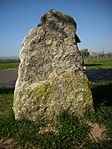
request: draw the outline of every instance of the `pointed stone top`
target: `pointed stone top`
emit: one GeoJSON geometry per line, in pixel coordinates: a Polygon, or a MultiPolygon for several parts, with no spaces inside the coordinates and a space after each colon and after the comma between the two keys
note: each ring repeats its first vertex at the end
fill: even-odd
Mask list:
{"type": "Polygon", "coordinates": [[[78,49],[77,42],[78,37],[76,35],[76,24],[73,18],[58,11],[54,10],[49,10],[46,14],[42,16],[39,26],[31,29],[23,41],[20,54],[20,63],[18,73],[18,77],[15,88],[14,95],[13,108],[15,116],[15,119],[20,120],[25,119],[33,121],[38,122],[45,120],[45,122],[49,122],[53,125],[57,123],[57,117],[64,111],[74,114],[83,115],[85,109],[92,109],[92,96],[88,85],[88,81],[86,76],[82,70],[82,58],[80,54],[78,49]]]}
{"type": "MultiPolygon", "coordinates": [[[[43,25],[52,28],[50,27],[55,28],[58,24],[58,27],[61,29],[59,30],[63,30],[63,26],[68,24],[74,27],[74,32],[76,32],[77,28],[77,24],[76,23],[72,17],[66,14],[64,14],[54,9],[49,10],[46,14],[45,14],[42,16],[40,22],[38,26],[43,26],[43,25]]],[[[76,34],[76,42],[79,43],[80,43],[80,39],[76,34]]]]}
{"type": "Polygon", "coordinates": [[[74,27],[77,28],[77,24],[76,23],[72,17],[66,14],[64,14],[56,10],[52,9],[48,11],[41,19],[41,21],[49,20],[52,18],[53,20],[54,18],[59,22],[61,22],[65,24],[66,23],[70,23],[76,26],[74,27]],[[45,19],[46,20],[44,20],[44,19],[45,19]]]}

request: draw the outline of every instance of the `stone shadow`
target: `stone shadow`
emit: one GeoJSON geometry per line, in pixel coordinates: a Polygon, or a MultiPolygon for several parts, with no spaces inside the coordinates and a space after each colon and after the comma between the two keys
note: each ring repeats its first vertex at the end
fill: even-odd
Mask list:
{"type": "Polygon", "coordinates": [[[93,85],[91,88],[93,99],[94,108],[96,109],[100,107],[102,104],[106,106],[112,106],[112,84],[108,84],[106,85],[93,85]]]}
{"type": "Polygon", "coordinates": [[[14,87],[10,86],[12,87],[8,87],[2,86],[4,87],[0,87],[0,94],[7,94],[12,93],[13,95],[14,91],[14,87]]]}
{"type": "Polygon", "coordinates": [[[103,64],[101,64],[84,64],[84,66],[99,66],[103,64]]]}
{"type": "MultiPolygon", "coordinates": [[[[35,124],[33,122],[25,120],[17,121],[14,118],[14,116],[12,112],[11,116],[3,118],[2,120],[2,124],[4,125],[0,125],[1,130],[4,131],[9,134],[10,137],[15,138],[16,141],[19,142],[19,145],[24,148],[31,148],[29,147],[34,146],[38,147],[42,149],[69,149],[80,148],[80,146],[86,147],[84,146],[91,142],[89,142],[89,135],[91,128],[90,126],[85,123],[82,123],[80,118],[72,114],[67,112],[68,111],[62,111],[57,118],[57,124],[56,128],[58,131],[57,133],[50,131],[52,132],[45,132],[41,133],[39,132],[40,128],[40,126],[43,126],[44,128],[44,121],[39,123],[35,124]],[[2,130],[3,126],[5,128],[2,130]],[[7,123],[10,122],[9,124],[7,123]]],[[[1,123],[1,118],[0,121],[1,123]]]]}

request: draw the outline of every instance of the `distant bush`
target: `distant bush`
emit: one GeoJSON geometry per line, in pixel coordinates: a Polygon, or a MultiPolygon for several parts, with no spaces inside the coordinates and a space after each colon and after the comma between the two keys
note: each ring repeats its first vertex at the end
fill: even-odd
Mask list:
{"type": "Polygon", "coordinates": [[[19,59],[0,59],[0,69],[9,69],[18,68],[20,61],[19,59]]]}
{"type": "Polygon", "coordinates": [[[20,60],[18,59],[0,59],[0,63],[11,63],[20,62],[20,60]]]}

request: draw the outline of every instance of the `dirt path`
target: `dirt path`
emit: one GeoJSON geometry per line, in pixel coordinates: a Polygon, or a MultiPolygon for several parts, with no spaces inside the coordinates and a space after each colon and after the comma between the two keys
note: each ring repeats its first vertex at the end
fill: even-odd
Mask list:
{"type": "MultiPolygon", "coordinates": [[[[112,69],[106,69],[104,70],[84,70],[87,75],[88,79],[93,82],[96,83],[108,82],[112,82],[112,69]]],[[[0,70],[0,87],[14,87],[17,77],[17,70],[0,70]]]]}
{"type": "Polygon", "coordinates": [[[14,141],[15,140],[11,138],[9,139],[2,139],[4,138],[0,139],[0,149],[23,149],[21,147],[17,145],[18,144],[14,141]]]}
{"type": "Polygon", "coordinates": [[[15,84],[17,77],[17,70],[0,70],[0,87],[13,87],[15,84]]]}
{"type": "Polygon", "coordinates": [[[103,69],[101,70],[85,70],[85,72],[88,78],[91,82],[99,83],[106,82],[112,82],[112,69],[103,69]]]}

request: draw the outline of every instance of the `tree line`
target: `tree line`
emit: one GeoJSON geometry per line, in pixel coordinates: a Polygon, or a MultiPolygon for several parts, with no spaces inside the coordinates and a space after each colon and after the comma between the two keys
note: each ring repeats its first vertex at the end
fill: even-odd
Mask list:
{"type": "Polygon", "coordinates": [[[80,54],[81,54],[84,60],[111,60],[112,58],[112,53],[110,52],[106,53],[102,52],[97,53],[95,52],[89,52],[89,50],[87,49],[82,49],[84,50],[80,50],[80,54]]]}

